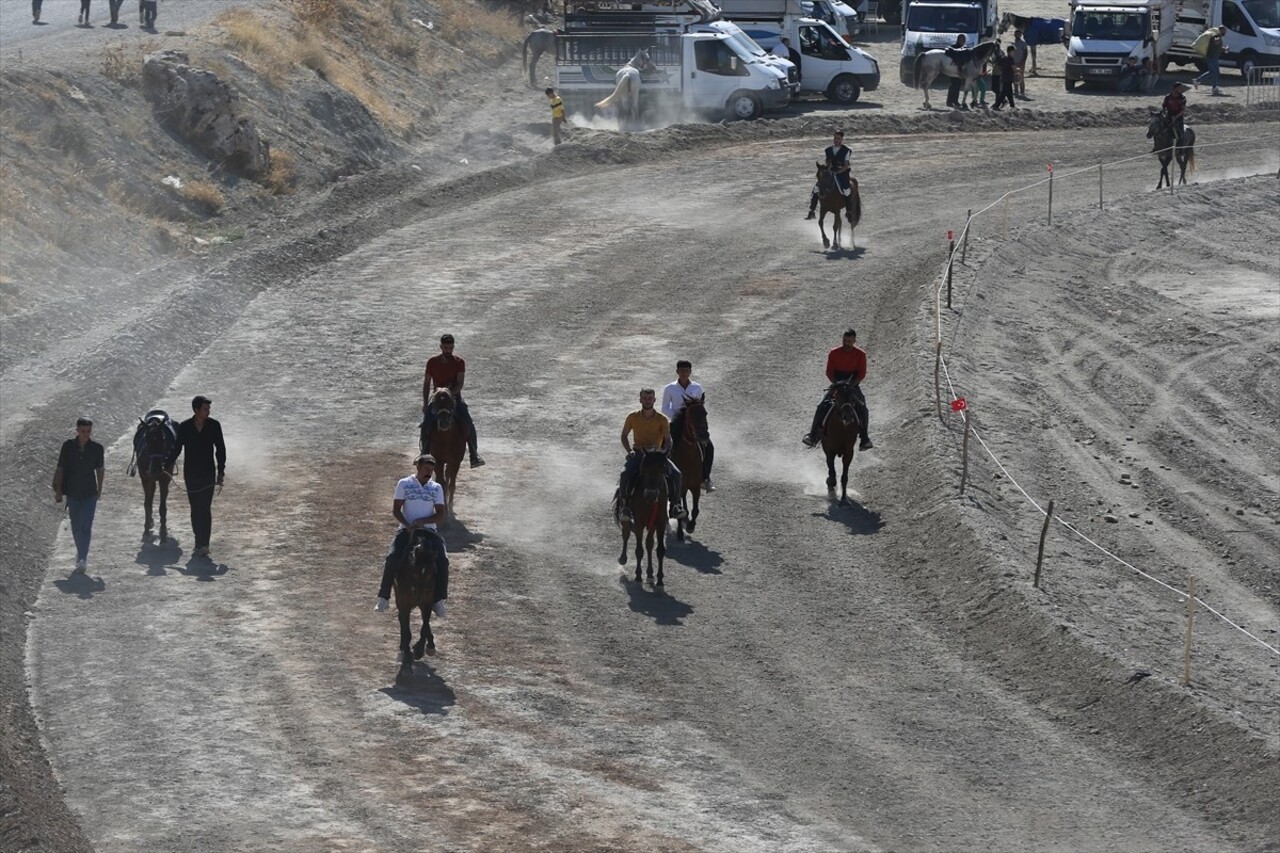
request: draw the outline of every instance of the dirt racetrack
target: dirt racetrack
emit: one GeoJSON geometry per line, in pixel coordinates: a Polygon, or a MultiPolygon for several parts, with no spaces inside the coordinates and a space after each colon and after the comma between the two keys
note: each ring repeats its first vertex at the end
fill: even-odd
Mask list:
{"type": "MultiPolygon", "coordinates": [[[[429,201],[418,215],[296,281],[285,273],[255,294],[217,271],[180,295],[182,312],[107,332],[81,369],[23,386],[24,402],[74,394],[126,421],[100,377],[142,340],[191,355],[157,403],[183,415],[193,393],[209,394],[231,444],[227,488],[216,501],[212,561],[193,559],[183,497],[174,497],[170,543],[139,542],[143,516],[120,432],[97,436],[111,447],[88,577],[70,577],[70,535],[60,535],[29,623],[27,670],[50,761],[97,850],[1279,850],[1280,656],[1202,612],[1192,688],[1181,687],[1182,600],[1055,533],[1043,590],[1029,587],[1039,518],[988,462],[974,460],[968,496],[958,497],[958,428],[933,416],[931,293],[945,252],[944,232],[1004,192],[1040,179],[1047,161],[1064,170],[1146,150],[1140,132],[1104,128],[969,136],[922,134],[852,139],[865,212],[856,251],[827,253],[792,197],[822,139],[739,139],[622,169],[570,168],[563,177],[429,201]],[[371,613],[379,560],[391,534],[390,491],[411,457],[422,364],[444,330],[457,335],[488,467],[464,473],[449,541],[455,567],[450,616],[435,628],[441,654],[397,680],[394,617],[371,613]],[[671,543],[665,594],[625,582],[607,506],[621,456],[616,434],[640,387],[667,383],[680,356],[707,387],[718,468],[694,543],[671,543]],[[855,460],[856,506],[841,510],[827,499],[821,462],[797,442],[822,388],[822,356],[850,324],[871,354],[868,394],[877,448],[855,460]]],[[[1202,153],[1197,185],[1157,196],[1153,160],[1110,174],[1106,210],[1096,212],[1096,182],[1060,182],[1051,228],[1039,194],[1014,203],[1009,241],[993,214],[977,228],[945,327],[949,363],[986,439],[1018,480],[1120,556],[1177,588],[1195,571],[1207,600],[1272,647],[1278,644],[1277,321],[1280,317],[1275,124],[1219,125],[1202,153]]],[[[31,424],[11,411],[5,455],[36,451],[31,424]]]]}

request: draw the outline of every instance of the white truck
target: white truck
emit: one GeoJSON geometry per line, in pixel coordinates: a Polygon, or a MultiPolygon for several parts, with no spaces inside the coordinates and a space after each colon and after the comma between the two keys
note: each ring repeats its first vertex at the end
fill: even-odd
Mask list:
{"type": "Polygon", "coordinates": [[[1209,27],[1227,26],[1221,62],[1223,66],[1235,65],[1246,78],[1251,69],[1260,66],[1280,66],[1280,2],[1276,0],[1182,0],[1176,11],[1172,45],[1168,53],[1169,61],[1182,65],[1193,64],[1202,71],[1206,66],[1205,59],[1193,50],[1192,45],[1198,36],[1209,27]]]}
{"type": "Polygon", "coordinates": [[[1065,89],[1070,92],[1080,82],[1115,85],[1119,81],[1125,60],[1132,55],[1140,66],[1147,59],[1156,71],[1164,71],[1173,42],[1174,14],[1174,0],[1071,0],[1070,35],[1065,66],[1065,89]]]}
{"type": "Polygon", "coordinates": [[[778,19],[756,19],[738,18],[733,21],[754,41],[767,50],[771,50],[786,35],[801,57],[800,88],[802,92],[819,93],[836,103],[848,106],[856,102],[863,91],[873,91],[879,87],[881,76],[877,61],[868,53],[849,44],[826,22],[811,18],[799,18],[786,15],[778,19]]]}
{"type": "Polygon", "coordinates": [[[998,17],[997,0],[911,0],[905,4],[903,20],[903,36],[900,54],[900,80],[905,85],[914,87],[916,57],[925,51],[952,47],[960,34],[964,34],[968,48],[994,36],[998,17]]]}
{"type": "Polygon", "coordinates": [[[557,38],[556,87],[570,114],[593,116],[594,104],[615,91],[615,75],[640,49],[647,49],[658,73],[643,75],[640,96],[641,117],[666,109],[747,120],[758,118],[765,110],[783,107],[791,100],[784,74],[738,47],[729,36],[721,32],[693,32],[670,34],[631,31],[613,33],[594,31],[566,33],[557,38]]]}

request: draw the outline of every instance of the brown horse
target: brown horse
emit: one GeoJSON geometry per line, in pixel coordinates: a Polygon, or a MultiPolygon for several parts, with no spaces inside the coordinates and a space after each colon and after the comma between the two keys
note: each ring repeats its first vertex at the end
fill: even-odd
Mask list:
{"type": "MultiPolygon", "coordinates": [[[[819,192],[820,212],[818,219],[824,247],[841,250],[842,216],[846,209],[845,198],[841,192],[835,174],[829,166],[824,163],[817,163],[817,183],[819,192]],[[833,214],[833,240],[828,240],[824,225],[825,219],[828,213],[833,214]]],[[[861,207],[857,180],[849,177],[853,215],[850,221],[850,240],[851,248],[856,248],[856,240],[853,233],[860,221],[861,215],[861,207]]]]}
{"type": "Polygon", "coordinates": [[[648,553],[647,579],[654,582],[654,554],[656,545],[657,565],[656,588],[664,584],[663,565],[668,520],[667,457],[663,451],[645,451],[633,484],[633,494],[628,498],[616,492],[614,502],[615,520],[622,532],[623,537],[622,550],[618,560],[620,566],[627,563],[629,538],[634,529],[636,537],[636,561],[635,582],[641,583],[642,558],[648,553]],[[627,517],[622,511],[624,499],[628,501],[632,516],[627,517]]]}
{"type": "Polygon", "coordinates": [[[137,472],[144,490],[145,519],[144,538],[154,529],[153,505],[158,483],[159,487],[159,519],[160,525],[158,537],[161,542],[167,540],[167,498],[174,468],[165,463],[176,442],[176,432],[168,415],[163,410],[150,410],[139,422],[134,439],[134,453],[130,467],[130,474],[137,472]]]}
{"type": "MultiPolygon", "coordinates": [[[[704,394],[696,398],[684,397],[684,409],[676,414],[672,427],[675,438],[671,451],[671,460],[681,471],[683,492],[692,494],[692,502],[687,521],[677,519],[677,540],[684,541],[686,527],[689,534],[693,534],[699,513],[700,494],[704,480],[703,476],[704,448],[709,438],[704,394]]],[[[689,506],[682,493],[680,497],[685,506],[689,506]]]]}
{"type": "Polygon", "coordinates": [[[424,654],[434,655],[436,647],[429,624],[434,600],[437,572],[437,561],[440,545],[431,531],[416,530],[396,570],[393,586],[400,627],[401,673],[412,672],[413,660],[420,660],[424,654]],[[422,624],[419,640],[411,648],[410,614],[416,608],[421,612],[422,624]]]}
{"type": "Polygon", "coordinates": [[[841,456],[843,467],[840,483],[841,489],[840,506],[848,506],[847,489],[849,467],[854,457],[861,428],[861,423],[854,402],[855,398],[854,385],[849,379],[832,384],[834,403],[828,413],[823,432],[822,444],[828,470],[827,487],[832,494],[836,483],[834,460],[836,456],[841,456]]]}
{"type": "Polygon", "coordinates": [[[432,398],[432,408],[434,412],[434,424],[422,426],[431,452],[437,461],[438,481],[445,490],[448,520],[456,520],[455,493],[457,478],[467,447],[467,437],[465,429],[456,415],[456,401],[449,389],[439,389],[432,398]]]}

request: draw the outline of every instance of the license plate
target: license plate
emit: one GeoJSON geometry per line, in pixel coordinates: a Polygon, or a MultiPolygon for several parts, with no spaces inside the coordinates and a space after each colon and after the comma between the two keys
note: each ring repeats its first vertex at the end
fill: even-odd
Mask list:
{"type": "Polygon", "coordinates": [[[1088,73],[1094,75],[1104,75],[1110,73],[1110,69],[1104,68],[1092,68],[1088,69],[1088,73]]]}

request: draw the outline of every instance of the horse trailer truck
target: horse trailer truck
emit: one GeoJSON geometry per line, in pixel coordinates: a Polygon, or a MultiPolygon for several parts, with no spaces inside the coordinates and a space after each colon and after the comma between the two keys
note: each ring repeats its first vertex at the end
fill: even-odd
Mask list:
{"type": "Polygon", "coordinates": [[[1246,79],[1253,67],[1280,66],[1280,3],[1275,0],[1183,0],[1176,13],[1172,46],[1169,51],[1169,60],[1180,65],[1194,64],[1202,71],[1206,66],[1204,58],[1194,51],[1192,45],[1200,34],[1210,27],[1226,26],[1221,65],[1235,64],[1246,79]]]}
{"type": "Polygon", "coordinates": [[[1116,85],[1120,78],[1127,57],[1134,57],[1140,67],[1146,59],[1156,71],[1163,72],[1173,43],[1174,0],[1073,0],[1070,31],[1065,68],[1065,89],[1070,92],[1079,82],[1116,85]]]}
{"type": "Polygon", "coordinates": [[[784,107],[791,98],[785,75],[774,66],[759,61],[723,32],[651,33],[631,31],[611,33],[594,31],[565,33],[557,40],[556,87],[570,114],[593,117],[595,104],[609,96],[615,90],[617,73],[641,50],[647,50],[657,73],[642,74],[639,95],[640,120],[652,120],[665,113],[671,115],[694,113],[747,120],[758,118],[764,111],[784,107]]]}
{"type": "Polygon", "coordinates": [[[973,47],[983,40],[994,36],[999,14],[997,0],[911,0],[906,3],[900,64],[900,80],[904,85],[915,86],[915,72],[916,56],[927,51],[952,47],[960,34],[966,35],[966,47],[973,47]]]}

